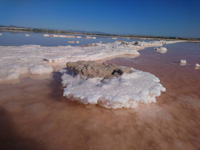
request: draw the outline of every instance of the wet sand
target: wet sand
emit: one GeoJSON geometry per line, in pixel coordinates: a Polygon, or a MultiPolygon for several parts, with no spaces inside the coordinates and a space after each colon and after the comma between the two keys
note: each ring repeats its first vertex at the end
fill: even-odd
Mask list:
{"type": "Polygon", "coordinates": [[[43,79],[43,80],[24,78],[20,83],[14,84],[0,84],[0,149],[6,149],[13,150],[17,149],[50,150],[75,150],[79,149],[86,150],[109,150],[113,149],[120,150],[130,149],[145,150],[167,150],[171,149],[182,150],[193,150],[200,149],[200,70],[195,70],[194,65],[200,61],[200,49],[194,44],[186,43],[167,45],[168,51],[166,54],[162,54],[154,52],[152,47],[139,52],[142,54],[136,58],[118,58],[107,61],[109,63],[114,63],[118,65],[131,66],[138,69],[152,73],[160,79],[163,86],[168,90],[157,98],[157,103],[145,105],[141,103],[136,109],[126,109],[110,110],[94,105],[85,105],[73,102],[62,96],[63,92],[61,84],[60,73],[54,73],[52,78],[43,79]],[[186,59],[188,63],[185,67],[178,64],[180,59],[186,59]]]}

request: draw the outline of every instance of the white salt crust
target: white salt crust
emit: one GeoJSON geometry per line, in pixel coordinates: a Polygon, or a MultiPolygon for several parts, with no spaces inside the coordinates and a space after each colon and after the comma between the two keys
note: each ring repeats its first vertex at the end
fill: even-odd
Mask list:
{"type": "MultiPolygon", "coordinates": [[[[62,76],[62,83],[64,87],[64,91],[63,96],[70,98],[73,100],[79,101],[84,104],[97,104],[103,107],[115,109],[120,108],[132,108],[137,107],[139,102],[145,103],[149,103],[156,102],[156,97],[161,95],[161,91],[167,91],[159,82],[160,82],[158,78],[152,74],[145,72],[133,69],[135,71],[130,74],[124,74],[120,77],[115,77],[111,79],[105,79],[104,82],[101,82],[102,78],[93,78],[87,79],[78,75],[74,77],[67,70],[62,76]]],[[[63,73],[65,70],[60,71],[63,73]]]]}
{"type": "Polygon", "coordinates": [[[40,74],[49,73],[53,72],[53,68],[52,67],[44,66],[35,66],[30,68],[30,73],[33,74],[40,74]]]}
{"type": "MultiPolygon", "coordinates": [[[[113,43],[103,44],[97,43],[92,46],[88,46],[84,47],[80,46],[69,46],[47,47],[43,47],[39,45],[35,45],[13,46],[0,46],[0,82],[12,79],[18,79],[21,74],[30,74],[34,72],[39,72],[36,74],[50,73],[49,69],[45,68],[50,66],[56,68],[56,67],[60,68],[64,66],[67,62],[72,61],[84,60],[88,61],[92,61],[106,59],[124,55],[139,56],[139,52],[137,51],[149,47],[154,47],[161,46],[164,44],[168,44],[175,43],[183,41],[162,41],[138,42],[137,46],[134,42],[129,42],[127,45],[117,41],[113,43]],[[30,71],[33,70],[38,70],[38,71],[30,71]],[[36,66],[40,66],[39,68],[36,66]],[[42,71],[40,70],[45,69],[42,71]]],[[[44,36],[49,36],[45,34],[44,36]]]]}

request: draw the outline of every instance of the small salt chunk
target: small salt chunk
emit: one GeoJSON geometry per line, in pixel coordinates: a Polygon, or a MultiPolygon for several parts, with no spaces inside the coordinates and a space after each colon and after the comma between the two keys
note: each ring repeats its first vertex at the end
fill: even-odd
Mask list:
{"type": "Polygon", "coordinates": [[[167,48],[163,47],[158,47],[153,49],[156,50],[154,51],[161,53],[166,53],[167,52],[167,48]]]}
{"type": "Polygon", "coordinates": [[[186,60],[182,60],[181,58],[180,63],[182,65],[186,65],[187,61],[186,63],[186,60]]]}
{"type": "Polygon", "coordinates": [[[200,69],[200,64],[196,63],[195,65],[195,69],[200,69]]]}

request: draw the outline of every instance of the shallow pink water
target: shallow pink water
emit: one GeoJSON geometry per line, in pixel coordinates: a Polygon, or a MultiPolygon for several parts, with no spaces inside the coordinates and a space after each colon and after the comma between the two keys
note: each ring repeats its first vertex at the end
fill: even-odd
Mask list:
{"type": "Polygon", "coordinates": [[[194,64],[200,62],[200,47],[196,44],[186,43],[167,45],[168,51],[165,55],[154,52],[152,48],[141,51],[141,56],[133,59],[129,58],[118,58],[108,61],[110,63],[115,63],[119,65],[131,66],[138,69],[152,73],[159,77],[164,87],[168,90],[157,98],[157,103],[145,105],[141,104],[136,109],[125,109],[111,110],[93,105],[87,105],[71,102],[62,96],[62,87],[59,73],[54,73],[52,78],[42,80],[30,79],[26,78],[21,80],[21,83],[10,85],[0,85],[0,149],[8,149],[13,150],[17,149],[50,150],[56,150],[60,149],[73,150],[81,149],[90,150],[109,150],[113,149],[120,150],[130,149],[145,150],[145,149],[152,150],[167,150],[171,149],[182,150],[193,150],[200,149],[200,70],[194,70],[194,64]],[[186,59],[189,64],[185,66],[180,66],[177,62],[181,59],[186,59]]]}

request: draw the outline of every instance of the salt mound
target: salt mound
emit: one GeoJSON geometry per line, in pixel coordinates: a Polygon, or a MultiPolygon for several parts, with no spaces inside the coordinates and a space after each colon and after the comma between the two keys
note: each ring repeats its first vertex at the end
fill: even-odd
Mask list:
{"type": "Polygon", "coordinates": [[[75,76],[68,68],[62,76],[62,83],[64,87],[64,91],[63,96],[67,97],[85,104],[97,104],[106,108],[110,108],[114,109],[121,108],[132,108],[137,107],[139,102],[147,103],[156,102],[156,96],[160,96],[161,92],[167,90],[158,82],[160,82],[158,78],[152,74],[131,68],[132,72],[130,73],[124,73],[117,77],[115,76],[111,78],[98,77],[88,78],[79,74],[75,76]]]}

